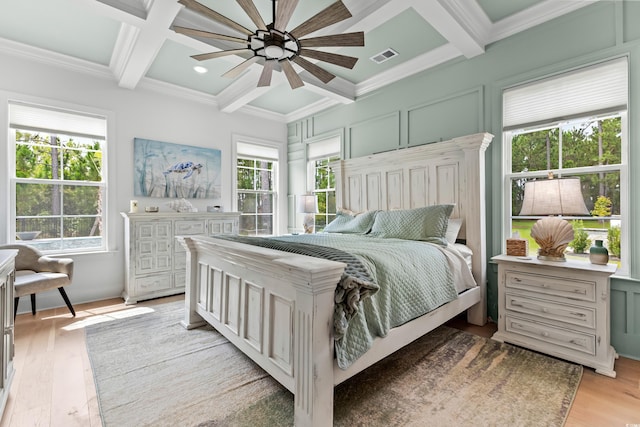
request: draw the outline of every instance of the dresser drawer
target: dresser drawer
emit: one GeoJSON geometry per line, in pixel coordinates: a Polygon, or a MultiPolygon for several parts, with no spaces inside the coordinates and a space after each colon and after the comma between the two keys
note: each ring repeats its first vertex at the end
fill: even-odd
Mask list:
{"type": "Polygon", "coordinates": [[[217,219],[213,220],[209,220],[209,235],[222,234],[237,234],[238,223],[238,219],[217,219]]]}
{"type": "Polygon", "coordinates": [[[591,355],[595,355],[596,347],[596,342],[595,335],[586,334],[536,322],[526,319],[514,316],[509,313],[505,316],[505,328],[508,332],[525,336],[557,346],[565,347],[572,350],[591,355]]]}
{"type": "Polygon", "coordinates": [[[135,295],[142,295],[171,288],[172,286],[172,279],[171,274],[165,274],[161,275],[156,275],[145,277],[135,279],[135,295]]]}
{"type": "Polygon", "coordinates": [[[176,220],[174,224],[174,235],[178,236],[183,235],[193,235],[206,234],[206,224],[204,220],[176,220]]]}
{"type": "Polygon", "coordinates": [[[508,289],[519,289],[544,294],[557,296],[565,298],[594,302],[596,293],[596,283],[591,281],[583,280],[576,280],[566,277],[547,276],[515,271],[506,271],[505,286],[508,289]]]}
{"type": "Polygon", "coordinates": [[[544,317],[542,318],[555,320],[571,324],[595,329],[596,325],[596,312],[595,308],[577,306],[575,305],[568,305],[521,295],[506,293],[505,298],[506,309],[511,311],[544,317]]]}

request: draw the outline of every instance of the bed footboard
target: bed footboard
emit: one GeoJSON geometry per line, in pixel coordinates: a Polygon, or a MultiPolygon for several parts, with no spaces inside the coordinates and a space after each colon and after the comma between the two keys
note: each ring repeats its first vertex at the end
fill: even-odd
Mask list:
{"type": "Polygon", "coordinates": [[[335,288],[346,266],[342,263],[272,250],[204,236],[178,237],[187,250],[187,266],[184,327],[191,328],[202,326],[205,321],[210,324],[238,348],[294,394],[295,426],[320,426],[331,425],[333,410],[333,340],[327,339],[332,333],[335,288]]]}

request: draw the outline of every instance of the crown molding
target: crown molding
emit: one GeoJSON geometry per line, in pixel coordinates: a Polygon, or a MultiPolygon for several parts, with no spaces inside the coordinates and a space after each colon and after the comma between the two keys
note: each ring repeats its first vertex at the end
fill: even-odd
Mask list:
{"type": "Polygon", "coordinates": [[[551,0],[546,0],[501,20],[494,24],[491,30],[487,43],[498,41],[566,14],[570,13],[599,1],[597,0],[563,1],[551,0]]]}
{"type": "Polygon", "coordinates": [[[439,47],[398,65],[374,76],[367,80],[358,84],[356,90],[356,95],[361,96],[378,89],[403,79],[461,56],[461,52],[451,43],[448,43],[439,47]]]}
{"type": "Polygon", "coordinates": [[[289,113],[284,116],[287,123],[290,123],[311,116],[324,110],[340,104],[340,102],[333,99],[326,98],[328,99],[323,99],[309,105],[293,112],[289,113]]]}
{"type": "Polygon", "coordinates": [[[113,80],[113,75],[107,66],[81,59],[25,44],[1,38],[0,39],[0,52],[13,56],[44,64],[66,69],[70,71],[89,74],[95,77],[113,80]]]}

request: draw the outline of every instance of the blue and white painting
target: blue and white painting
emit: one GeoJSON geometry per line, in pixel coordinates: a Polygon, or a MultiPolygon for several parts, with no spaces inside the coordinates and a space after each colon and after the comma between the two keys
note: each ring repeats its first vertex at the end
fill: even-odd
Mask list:
{"type": "Polygon", "coordinates": [[[221,150],[211,149],[170,143],[138,138],[134,138],[134,196],[150,197],[216,199],[221,197],[221,150]]]}

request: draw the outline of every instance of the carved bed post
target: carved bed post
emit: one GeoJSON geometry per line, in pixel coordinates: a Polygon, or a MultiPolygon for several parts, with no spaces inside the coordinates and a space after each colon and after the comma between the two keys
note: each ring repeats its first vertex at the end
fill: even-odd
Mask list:
{"type": "Polygon", "coordinates": [[[472,273],[482,291],[481,302],[468,310],[467,318],[470,323],[483,326],[487,320],[486,288],[487,278],[486,237],[485,220],[486,216],[485,189],[485,151],[493,139],[493,135],[485,133],[461,138],[455,142],[464,151],[464,169],[467,177],[475,177],[479,179],[469,180],[466,187],[465,198],[466,207],[471,214],[466,216],[466,240],[473,252],[472,273]]]}
{"type": "Polygon", "coordinates": [[[196,312],[197,298],[197,294],[199,287],[197,282],[199,269],[197,267],[198,263],[196,253],[196,247],[193,239],[182,237],[177,237],[178,242],[183,245],[186,250],[186,266],[185,307],[184,320],[180,323],[187,329],[194,329],[207,323],[196,312]]]}
{"type": "MultiPolygon", "coordinates": [[[[334,295],[336,286],[345,267],[343,263],[334,263],[335,267],[328,271],[317,272],[319,277],[311,277],[307,286],[296,286],[296,304],[294,318],[294,376],[295,380],[294,405],[294,423],[296,427],[308,426],[318,427],[332,425],[333,415],[333,397],[334,381],[333,377],[334,361],[334,340],[326,338],[332,336],[333,328],[334,295]]],[[[311,276],[316,276],[315,271],[311,276]]]]}

